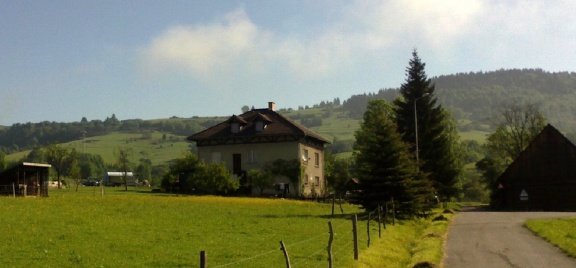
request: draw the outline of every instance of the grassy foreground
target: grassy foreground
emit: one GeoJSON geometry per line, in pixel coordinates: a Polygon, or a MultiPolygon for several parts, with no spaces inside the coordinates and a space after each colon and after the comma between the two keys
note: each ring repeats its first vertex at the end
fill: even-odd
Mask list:
{"type": "Polygon", "coordinates": [[[409,221],[401,221],[395,225],[388,225],[385,234],[367,249],[362,252],[362,255],[354,267],[413,267],[417,264],[423,265],[424,264],[440,266],[442,261],[443,255],[444,243],[446,240],[447,230],[449,223],[453,217],[453,214],[449,213],[440,214],[439,210],[434,212],[438,215],[425,219],[417,219],[409,221]]]}
{"type": "Polygon", "coordinates": [[[526,227],[538,235],[561,249],[571,256],[576,258],[576,218],[562,218],[560,219],[531,219],[525,222],[526,227]]]}
{"type": "MultiPolygon", "coordinates": [[[[350,214],[359,212],[358,207],[347,205],[343,206],[345,214],[330,220],[331,204],[289,200],[203,196],[199,197],[156,194],[136,190],[125,192],[115,188],[107,188],[104,198],[100,195],[99,188],[83,187],[78,193],[71,190],[51,190],[49,198],[22,198],[0,197],[0,234],[4,242],[0,244],[0,257],[5,267],[199,267],[199,251],[207,251],[209,267],[284,267],[284,258],[279,245],[280,239],[285,243],[290,256],[292,267],[327,267],[328,220],[332,221],[335,232],[333,247],[335,267],[354,267],[350,214]]],[[[371,227],[372,246],[367,250],[366,220],[359,222],[360,260],[356,267],[405,267],[421,260],[439,263],[441,258],[442,242],[427,242],[444,236],[446,223],[426,220],[404,222],[387,228],[378,240],[378,226],[373,221],[371,227]]]]}

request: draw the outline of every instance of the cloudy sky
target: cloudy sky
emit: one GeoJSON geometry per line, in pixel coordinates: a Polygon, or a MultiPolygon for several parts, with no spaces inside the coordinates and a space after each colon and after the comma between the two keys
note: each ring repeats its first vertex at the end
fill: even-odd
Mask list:
{"type": "Polygon", "coordinates": [[[45,121],[77,122],[83,117],[103,120],[114,112],[119,119],[182,117],[238,114],[243,105],[265,107],[268,101],[275,101],[279,108],[296,108],[300,105],[310,105],[337,97],[344,99],[354,94],[376,91],[381,88],[399,87],[405,77],[405,69],[413,49],[417,48],[429,76],[475,71],[487,71],[505,68],[541,68],[548,71],[576,71],[576,1],[431,0],[421,1],[387,0],[383,1],[313,0],[196,1],[192,0],[86,1],[85,0],[24,1],[0,1],[0,125],[45,121]]]}

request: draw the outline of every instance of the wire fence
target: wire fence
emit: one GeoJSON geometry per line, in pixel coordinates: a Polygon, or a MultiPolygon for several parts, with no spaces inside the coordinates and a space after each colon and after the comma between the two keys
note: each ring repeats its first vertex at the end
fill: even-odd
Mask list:
{"type": "MultiPolygon", "coordinates": [[[[396,223],[388,206],[380,206],[376,209],[360,215],[352,214],[346,219],[336,219],[328,220],[325,226],[326,231],[315,228],[312,236],[296,241],[285,240],[281,241],[262,241],[270,245],[268,249],[230,262],[212,265],[209,267],[268,267],[272,258],[276,268],[284,266],[291,268],[310,267],[340,267],[344,264],[349,263],[354,259],[358,259],[360,248],[364,249],[370,247],[370,242],[379,237],[381,229],[387,224],[396,223]],[[328,226],[333,223],[331,235],[328,226]],[[332,235],[333,241],[328,239],[332,235]],[[332,260],[328,257],[332,255],[332,260]]],[[[200,256],[200,268],[208,267],[209,252],[201,251],[200,256]]]]}
{"type": "Polygon", "coordinates": [[[0,195],[9,196],[16,196],[21,195],[24,193],[25,189],[20,185],[11,184],[9,185],[0,185],[0,195]]]}

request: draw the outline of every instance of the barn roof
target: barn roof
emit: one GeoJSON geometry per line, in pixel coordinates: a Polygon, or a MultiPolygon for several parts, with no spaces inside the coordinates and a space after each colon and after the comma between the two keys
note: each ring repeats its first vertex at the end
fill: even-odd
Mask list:
{"type": "Polygon", "coordinates": [[[306,139],[318,144],[325,144],[330,142],[325,138],[311,130],[289,119],[270,108],[263,109],[253,109],[240,115],[233,115],[227,120],[214,126],[192,135],[187,138],[190,141],[195,141],[200,145],[207,141],[211,141],[211,144],[226,144],[233,140],[240,143],[255,140],[251,138],[262,138],[271,140],[275,137],[289,137],[294,140],[306,139]],[[240,127],[237,132],[232,132],[232,123],[238,123],[240,127]],[[257,129],[257,122],[263,122],[264,129],[257,129]]]}
{"type": "Polygon", "coordinates": [[[545,157],[547,156],[542,156],[547,153],[548,150],[558,154],[560,150],[553,150],[556,148],[551,148],[552,146],[557,147],[559,146],[563,148],[564,157],[572,157],[575,162],[576,160],[576,146],[558,130],[548,123],[544,128],[517,157],[506,169],[501,175],[497,181],[501,181],[513,175],[517,169],[521,168],[522,166],[527,160],[535,158],[536,156],[545,157]]]}

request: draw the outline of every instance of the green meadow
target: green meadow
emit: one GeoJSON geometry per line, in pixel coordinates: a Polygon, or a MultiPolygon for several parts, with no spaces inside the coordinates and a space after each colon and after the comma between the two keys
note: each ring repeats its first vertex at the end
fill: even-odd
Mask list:
{"type": "Polygon", "coordinates": [[[22,198],[0,197],[0,210],[4,216],[0,220],[0,234],[4,240],[0,245],[0,256],[4,267],[199,267],[199,254],[203,249],[207,253],[209,267],[284,267],[284,260],[279,241],[285,242],[293,267],[327,267],[328,220],[332,221],[335,232],[333,247],[335,267],[401,267],[422,259],[436,263],[440,262],[436,255],[441,254],[442,246],[427,246],[421,242],[425,237],[442,238],[446,228],[436,230],[430,229],[439,224],[427,220],[403,221],[382,231],[383,238],[378,239],[378,226],[374,220],[370,227],[372,247],[367,249],[367,233],[365,216],[360,216],[359,231],[360,261],[353,261],[351,214],[361,212],[356,206],[343,205],[344,215],[338,209],[335,219],[330,219],[331,205],[326,203],[278,199],[201,196],[181,196],[151,193],[145,189],[132,189],[126,192],[118,188],[105,188],[103,196],[98,187],[83,187],[77,192],[70,190],[51,190],[49,198],[22,198]],[[381,252],[395,252],[399,247],[403,250],[392,257],[379,257],[381,252]]]}
{"type": "MultiPolygon", "coordinates": [[[[144,158],[150,159],[153,165],[162,164],[179,157],[185,152],[190,150],[191,143],[187,142],[185,136],[179,136],[155,131],[155,132],[140,133],[120,132],[116,132],[101,136],[89,137],[84,140],[78,140],[61,144],[64,147],[76,149],[79,152],[83,152],[102,156],[105,163],[112,164],[116,162],[116,151],[121,147],[130,149],[131,163],[138,163],[139,159],[144,158]]],[[[27,155],[31,151],[27,150],[12,154],[7,156],[7,161],[17,161],[27,155]]]]}
{"type": "Polygon", "coordinates": [[[561,249],[569,255],[576,258],[576,218],[560,218],[558,219],[531,219],[525,222],[525,226],[538,235],[561,249]]]}

